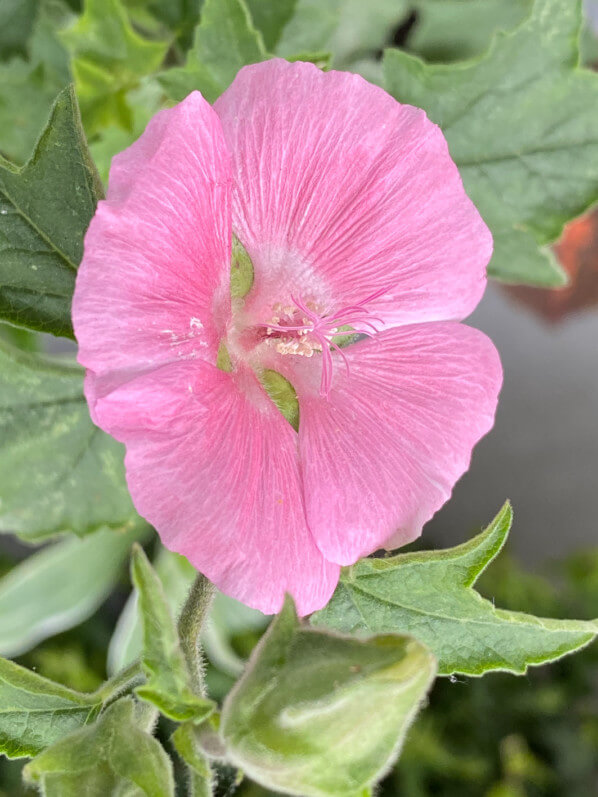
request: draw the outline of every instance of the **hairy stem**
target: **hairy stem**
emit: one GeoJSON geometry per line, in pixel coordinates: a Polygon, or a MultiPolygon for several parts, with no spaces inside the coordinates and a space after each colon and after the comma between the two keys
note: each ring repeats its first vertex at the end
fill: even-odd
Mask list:
{"type": "Polygon", "coordinates": [[[198,573],[181,612],[178,624],[178,630],[181,643],[193,681],[194,686],[198,693],[205,697],[205,689],[203,675],[203,661],[200,640],[202,629],[207,618],[215,592],[215,586],[200,573],[198,573]]]}

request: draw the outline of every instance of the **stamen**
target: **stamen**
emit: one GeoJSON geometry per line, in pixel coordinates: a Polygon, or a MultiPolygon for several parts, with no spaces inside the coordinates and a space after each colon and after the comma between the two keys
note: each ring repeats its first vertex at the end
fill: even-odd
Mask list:
{"type": "Polygon", "coordinates": [[[336,352],[342,359],[348,376],[350,376],[349,360],[333,338],[348,335],[346,327],[353,328],[356,333],[372,338],[378,331],[376,323],[383,324],[383,320],[371,314],[365,305],[387,292],[388,288],[382,288],[369,296],[361,302],[346,306],[331,315],[322,314],[302,300],[291,295],[293,305],[283,306],[277,303],[273,308],[274,314],[269,323],[259,323],[258,327],[265,329],[265,339],[282,354],[294,354],[311,358],[315,352],[322,353],[322,369],[320,395],[327,398],[331,391],[334,365],[332,351],[336,352]]]}

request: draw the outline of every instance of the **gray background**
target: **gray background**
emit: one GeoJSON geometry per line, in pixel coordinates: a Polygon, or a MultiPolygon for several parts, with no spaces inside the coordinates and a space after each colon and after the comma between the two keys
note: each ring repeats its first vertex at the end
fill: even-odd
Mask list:
{"type": "Polygon", "coordinates": [[[424,538],[438,545],[463,541],[476,529],[489,522],[507,497],[511,499],[516,513],[509,547],[532,568],[546,559],[560,556],[574,549],[598,544],[598,308],[568,318],[556,325],[550,325],[505,294],[498,284],[490,284],[482,303],[467,322],[483,330],[492,338],[501,354],[505,376],[495,427],[475,450],[470,470],[457,485],[451,500],[424,529],[424,538]]]}

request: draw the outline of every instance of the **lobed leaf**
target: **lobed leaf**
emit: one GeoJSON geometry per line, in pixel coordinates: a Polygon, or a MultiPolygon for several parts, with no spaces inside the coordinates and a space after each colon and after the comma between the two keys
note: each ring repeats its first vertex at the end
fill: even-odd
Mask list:
{"type": "Polygon", "coordinates": [[[460,170],[466,190],[488,224],[494,236],[494,254],[489,267],[490,275],[508,282],[521,282],[549,287],[565,283],[564,273],[546,246],[558,238],[566,222],[582,213],[598,199],[598,74],[579,68],[578,36],[581,20],[581,0],[535,0],[530,18],[512,33],[498,33],[488,53],[477,60],[449,65],[431,65],[398,50],[386,50],[384,62],[385,86],[398,100],[423,108],[445,133],[452,156],[460,170]]]}
{"type": "Polygon", "coordinates": [[[598,622],[539,618],[526,614],[498,609],[473,589],[476,580],[501,549],[507,537],[512,521],[512,511],[508,502],[485,531],[467,543],[447,550],[401,554],[387,559],[364,559],[343,572],[337,589],[328,605],[311,617],[312,625],[355,634],[391,632],[409,633],[427,645],[437,658],[439,675],[457,673],[477,676],[496,669],[523,674],[527,667],[555,660],[590,643],[598,632],[598,622]]]}
{"type": "Polygon", "coordinates": [[[0,531],[13,532],[27,540],[39,540],[64,531],[85,534],[104,526],[130,528],[138,521],[126,485],[123,462],[124,450],[122,445],[93,425],[83,393],[83,371],[77,366],[16,350],[0,341],[0,531]]]}
{"type": "Polygon", "coordinates": [[[252,655],[246,672],[227,697],[223,709],[221,728],[229,759],[260,784],[273,790],[310,797],[354,797],[367,791],[396,759],[407,731],[435,675],[434,659],[422,644],[408,637],[391,634],[360,640],[333,635],[300,625],[291,602],[287,600],[281,613],[274,621],[252,655]]]}
{"type": "Polygon", "coordinates": [[[102,192],[101,184],[88,153],[73,89],[69,87],[59,94],[46,127],[31,158],[23,167],[19,169],[0,157],[0,318],[20,326],[64,336],[73,337],[70,310],[76,272],[82,255],[83,237],[102,192]]]}

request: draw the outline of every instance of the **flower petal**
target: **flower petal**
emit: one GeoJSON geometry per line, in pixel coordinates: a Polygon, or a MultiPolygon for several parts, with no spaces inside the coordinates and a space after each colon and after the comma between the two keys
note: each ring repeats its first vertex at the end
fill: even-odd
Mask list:
{"type": "Polygon", "coordinates": [[[213,316],[214,295],[220,290],[225,296],[230,264],[231,230],[230,194],[231,190],[230,161],[217,115],[196,91],[182,103],[155,116],[139,140],[113,159],[107,200],[100,203],[86,235],[84,257],[79,270],[73,304],[73,320],[79,347],[79,362],[113,386],[137,373],[180,358],[208,358],[215,362],[217,347],[217,331],[213,316]]]}
{"type": "Polygon", "coordinates": [[[502,373],[499,357],[491,341],[480,331],[450,321],[396,328],[345,348],[349,375],[336,357],[333,385],[329,400],[319,397],[319,375],[301,364],[285,374],[296,388],[300,406],[300,448],[308,522],[323,555],[330,560],[345,566],[383,546],[396,548],[418,537],[423,526],[450,496],[454,484],[468,468],[473,446],[492,427],[502,373]]]}
{"type": "Polygon", "coordinates": [[[231,154],[235,186],[233,194],[233,228],[253,258],[256,274],[254,297],[278,296],[281,301],[285,293],[325,295],[340,306],[363,301],[380,289],[386,292],[367,306],[388,324],[416,323],[427,320],[462,319],[474,309],[485,288],[485,268],[492,252],[492,236],[465,192],[441,131],[419,109],[400,104],[381,89],[352,74],[332,71],[324,73],[311,64],[273,60],[242,68],[232,85],[215,104],[231,154]]]}
{"type": "Polygon", "coordinates": [[[300,613],[305,614],[322,607],[329,599],[338,581],[339,567],[325,561],[315,544],[306,522],[298,463],[296,434],[248,371],[233,375],[200,361],[167,365],[129,382],[96,402],[96,415],[101,426],[127,445],[126,464],[128,483],[136,508],[157,530],[165,546],[186,556],[190,562],[226,593],[268,614],[279,611],[286,591],[294,597],[300,613]]]}

